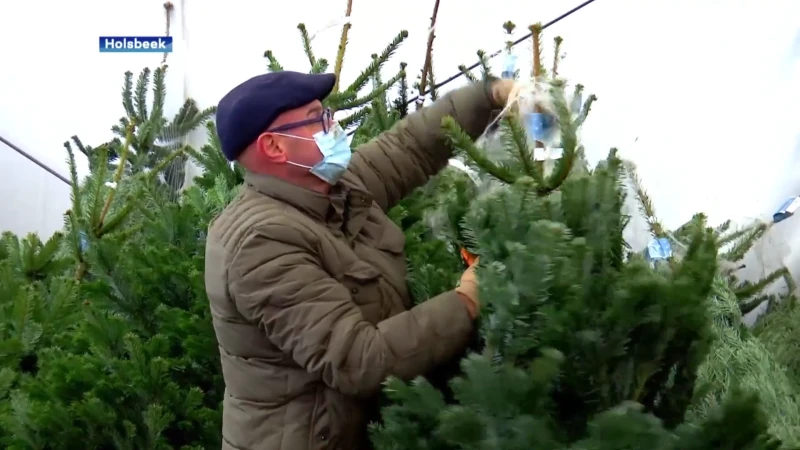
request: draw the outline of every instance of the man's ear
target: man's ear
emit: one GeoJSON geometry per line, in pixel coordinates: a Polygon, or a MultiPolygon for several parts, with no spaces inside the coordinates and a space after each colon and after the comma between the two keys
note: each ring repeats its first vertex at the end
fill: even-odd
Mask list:
{"type": "Polygon", "coordinates": [[[256,145],[258,150],[264,157],[267,161],[277,163],[285,163],[287,160],[286,151],[283,147],[282,140],[277,136],[271,133],[263,133],[257,138],[256,145]]]}

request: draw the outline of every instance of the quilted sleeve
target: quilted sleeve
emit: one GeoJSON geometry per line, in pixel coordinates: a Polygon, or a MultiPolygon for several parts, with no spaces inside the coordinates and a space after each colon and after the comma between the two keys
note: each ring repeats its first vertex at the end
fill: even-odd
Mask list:
{"type": "Polygon", "coordinates": [[[425,184],[429,178],[443,169],[453,154],[441,127],[442,119],[447,116],[452,116],[473,140],[481,135],[490,122],[491,113],[497,106],[493,104],[487,82],[476,82],[451,92],[439,99],[430,106],[417,111],[400,121],[390,130],[355,150],[350,168],[361,180],[385,212],[416,188],[425,184]]]}
{"type": "Polygon", "coordinates": [[[350,395],[374,395],[389,374],[408,380],[426,372],[437,364],[450,360],[466,347],[473,325],[456,293],[448,292],[375,325],[366,321],[347,288],[329,275],[318,263],[311,244],[307,243],[298,229],[285,226],[274,226],[247,239],[235,256],[230,269],[230,290],[239,311],[249,320],[260,324],[270,341],[308,371],[333,388],[350,395]]]}

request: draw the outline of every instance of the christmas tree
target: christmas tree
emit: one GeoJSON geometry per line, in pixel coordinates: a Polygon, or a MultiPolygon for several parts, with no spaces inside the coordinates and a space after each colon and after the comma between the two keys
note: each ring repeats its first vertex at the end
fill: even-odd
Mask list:
{"type": "MultiPolygon", "coordinates": [[[[102,169],[97,166],[108,161],[108,166],[101,170],[111,170],[115,167],[122,167],[123,173],[137,173],[150,171],[161,165],[165,166],[158,176],[161,182],[169,186],[172,198],[176,199],[184,183],[187,156],[177,150],[181,149],[186,136],[195,129],[208,121],[215,114],[215,108],[200,109],[193,99],[187,99],[172,119],[167,119],[164,114],[166,96],[165,79],[167,72],[167,66],[163,65],[153,70],[146,68],[141,71],[134,85],[132,72],[125,72],[122,94],[122,103],[125,114],[111,130],[115,136],[112,140],[97,147],[85,146],[77,136],[73,136],[72,140],[80,152],[87,156],[90,168],[93,172],[102,169]],[[148,96],[152,96],[152,103],[148,108],[148,96]],[[170,159],[168,163],[163,164],[166,159],[170,159]]],[[[65,146],[71,146],[68,141],[65,146]]]]}
{"type": "MultiPolygon", "coordinates": [[[[202,277],[204,246],[201,236],[213,214],[223,205],[215,203],[216,198],[193,189],[178,201],[177,185],[169,181],[170,168],[186,157],[182,148],[170,151],[159,141],[167,129],[181,134],[201,124],[211,113],[197,110],[189,100],[171,123],[163,119],[164,68],[159,68],[154,78],[156,95],[149,112],[140,88],[130,111],[130,74],[126,74],[122,100],[129,115],[121,121],[125,128],[113,128],[125,137],[96,147],[84,147],[76,137],[72,140],[89,156],[91,175],[79,181],[72,146],[66,143],[71,177],[72,208],[65,213],[65,229],[43,242],[34,234],[22,239],[9,234],[3,235],[0,269],[2,296],[0,319],[3,347],[0,363],[0,442],[5,449],[121,448],[208,448],[219,444],[220,403],[223,387],[202,277]]],[[[145,86],[148,70],[144,71],[138,86],[145,86]]]]}
{"type": "MultiPolygon", "coordinates": [[[[737,280],[736,271],[741,267],[744,256],[772,225],[758,222],[732,231],[730,221],[726,221],[715,228],[714,233],[719,251],[719,271],[713,283],[709,303],[713,330],[717,337],[704,363],[699,369],[695,399],[687,416],[692,420],[701,420],[714,410],[740,387],[758,393],[770,425],[770,431],[788,446],[800,446],[800,388],[793,373],[791,354],[793,347],[794,328],[790,318],[796,302],[793,295],[794,284],[786,268],[776,270],[754,283],[737,280]],[[749,330],[743,323],[743,315],[765,300],[771,307],[754,331],[749,330]],[[789,295],[765,295],[761,292],[777,279],[785,279],[789,295]]],[[[673,232],[666,231],[657,218],[653,203],[647,194],[633,164],[626,161],[626,171],[642,213],[647,220],[653,239],[666,239],[679,251],[686,248],[686,242],[692,229],[707,219],[700,213],[673,232]]]]}
{"type": "Polygon", "coordinates": [[[468,254],[479,255],[480,298],[484,302],[480,328],[484,349],[463,360],[463,375],[451,381],[455,402],[450,402],[423,378],[407,384],[395,379],[387,382],[386,393],[395,403],[383,409],[383,423],[373,428],[373,441],[378,449],[521,448],[675,448],[777,448],[780,444],[766,432],[769,425],[755,394],[735,391],[717,408],[692,424],[686,421],[699,382],[698,373],[715,341],[708,301],[718,274],[718,243],[714,230],[698,219],[688,231],[688,245],[679,257],[654,267],[640,255],[628,252],[622,234],[628,219],[622,212],[624,165],[614,150],[593,171],[584,166],[576,132],[585,115],[573,114],[556,66],[561,42],[557,37],[554,68],[546,74],[541,63],[541,25],[531,26],[534,54],[532,77],[535,81],[533,108],[504,114],[499,131],[506,157],[499,160],[470,140],[450,118],[442,124],[453,146],[482,177],[492,179],[491,185],[464,206],[445,205],[455,245],[464,244],[468,254]],[[537,148],[544,148],[546,140],[557,143],[563,153],[551,169],[535,159],[537,148]],[[540,137],[524,124],[533,122],[558,127],[558,137],[540,137]]]}

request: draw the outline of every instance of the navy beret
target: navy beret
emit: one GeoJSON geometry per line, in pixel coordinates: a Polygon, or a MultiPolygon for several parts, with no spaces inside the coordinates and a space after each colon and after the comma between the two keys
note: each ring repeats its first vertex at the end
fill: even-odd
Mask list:
{"type": "Polygon", "coordinates": [[[257,75],[234,88],[220,100],[216,114],[216,126],[223,153],[230,162],[237,159],[240,155],[281,113],[307,104],[315,100],[322,100],[329,95],[333,88],[336,78],[334,74],[312,74],[288,71],[257,75]]]}

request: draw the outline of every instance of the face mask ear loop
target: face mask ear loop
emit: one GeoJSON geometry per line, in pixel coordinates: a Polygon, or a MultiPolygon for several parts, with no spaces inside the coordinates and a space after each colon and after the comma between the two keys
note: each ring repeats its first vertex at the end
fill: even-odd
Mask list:
{"type": "Polygon", "coordinates": [[[316,139],[311,138],[307,138],[293,135],[283,134],[285,133],[272,132],[271,134],[275,135],[280,136],[298,139],[308,141],[313,141],[316,139]]]}
{"type": "Polygon", "coordinates": [[[301,164],[287,160],[286,162],[287,164],[302,168],[310,170],[313,169],[313,166],[309,166],[301,164]]]}
{"type": "MultiPolygon", "coordinates": [[[[315,141],[315,139],[313,139],[281,133],[275,132],[271,132],[272,134],[285,137],[298,139],[308,141],[315,141]]],[[[294,166],[306,169],[312,169],[313,167],[297,163],[287,160],[286,163],[294,166]]]]}

